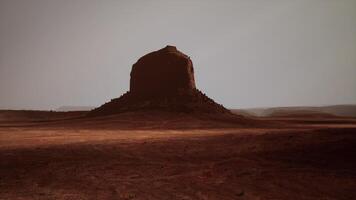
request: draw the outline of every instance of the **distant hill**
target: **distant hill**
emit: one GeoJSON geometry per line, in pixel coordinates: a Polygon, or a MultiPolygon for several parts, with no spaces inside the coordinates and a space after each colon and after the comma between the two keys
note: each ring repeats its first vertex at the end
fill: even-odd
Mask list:
{"type": "Polygon", "coordinates": [[[65,119],[69,118],[80,117],[86,114],[88,112],[86,111],[68,111],[64,112],[46,111],[26,110],[0,110],[0,122],[22,121],[43,121],[56,120],[65,119]]]}
{"type": "Polygon", "coordinates": [[[244,115],[248,115],[264,117],[270,116],[279,117],[285,117],[289,116],[298,117],[312,116],[323,117],[340,116],[345,117],[356,117],[356,105],[330,105],[332,106],[312,107],[305,106],[297,107],[284,107],[262,108],[240,109],[232,109],[233,113],[238,113],[244,115]]]}
{"type": "Polygon", "coordinates": [[[58,108],[55,110],[61,112],[74,111],[89,111],[95,108],[96,107],[86,106],[62,106],[58,108]]]}

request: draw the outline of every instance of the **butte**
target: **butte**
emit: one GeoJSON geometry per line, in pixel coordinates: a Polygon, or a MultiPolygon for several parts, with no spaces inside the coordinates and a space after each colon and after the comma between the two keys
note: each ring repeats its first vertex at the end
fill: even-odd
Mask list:
{"type": "Polygon", "coordinates": [[[113,99],[109,102],[89,112],[88,116],[98,116],[116,114],[127,112],[146,111],[152,110],[179,113],[188,113],[198,115],[224,116],[225,119],[228,116],[237,117],[241,119],[243,117],[232,114],[229,110],[218,104],[197,89],[195,84],[193,63],[189,57],[178,50],[173,46],[166,46],[166,47],[148,54],[142,57],[133,65],[130,76],[130,90],[118,98],[113,99]]]}

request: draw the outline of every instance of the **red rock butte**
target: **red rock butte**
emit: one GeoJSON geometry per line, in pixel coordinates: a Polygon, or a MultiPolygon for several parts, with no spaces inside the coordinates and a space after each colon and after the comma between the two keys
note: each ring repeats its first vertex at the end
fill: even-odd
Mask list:
{"type": "Polygon", "coordinates": [[[139,59],[132,67],[130,83],[130,92],[136,95],[147,98],[161,96],[172,96],[180,90],[195,90],[194,71],[192,62],[188,56],[177,50],[177,48],[173,46],[166,46],[166,47],[157,51],[148,54],[139,59]]]}
{"type": "Polygon", "coordinates": [[[173,46],[167,46],[164,48],[147,54],[139,59],[132,67],[130,82],[130,90],[118,98],[113,99],[109,102],[89,112],[88,116],[93,116],[104,115],[143,110],[157,110],[173,112],[196,113],[221,113],[234,115],[221,105],[216,103],[196,88],[194,77],[194,70],[192,61],[188,56],[179,51],[173,46]]]}

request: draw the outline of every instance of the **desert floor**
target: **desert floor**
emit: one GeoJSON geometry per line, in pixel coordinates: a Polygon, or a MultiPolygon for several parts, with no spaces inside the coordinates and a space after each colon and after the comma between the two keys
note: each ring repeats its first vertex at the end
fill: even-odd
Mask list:
{"type": "Polygon", "coordinates": [[[240,127],[226,126],[209,121],[205,122],[182,118],[153,118],[139,121],[127,116],[119,119],[111,118],[46,122],[21,121],[0,123],[0,199],[215,199],[356,199],[356,119],[325,119],[321,120],[311,119],[259,119],[268,124],[277,122],[275,126],[240,127]]]}

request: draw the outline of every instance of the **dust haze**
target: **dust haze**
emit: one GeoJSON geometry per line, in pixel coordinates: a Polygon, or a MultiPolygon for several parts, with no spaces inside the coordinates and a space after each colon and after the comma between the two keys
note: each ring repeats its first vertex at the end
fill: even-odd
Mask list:
{"type": "Polygon", "coordinates": [[[169,44],[177,46],[194,60],[197,85],[228,108],[287,106],[318,106],[356,103],[356,56],[356,2],[352,0],[320,0],[222,1],[131,1],[65,0],[57,1],[35,0],[0,0],[0,108],[49,110],[64,106],[97,106],[127,91],[131,66],[140,56],[169,44]]]}
{"type": "Polygon", "coordinates": [[[356,89],[356,39],[356,3],[352,1],[276,1],[135,1],[63,0],[59,1],[31,0],[0,0],[0,200],[26,199],[47,200],[91,199],[148,200],[228,200],[285,199],[306,200],[317,199],[340,200],[356,199],[356,89]]]}

